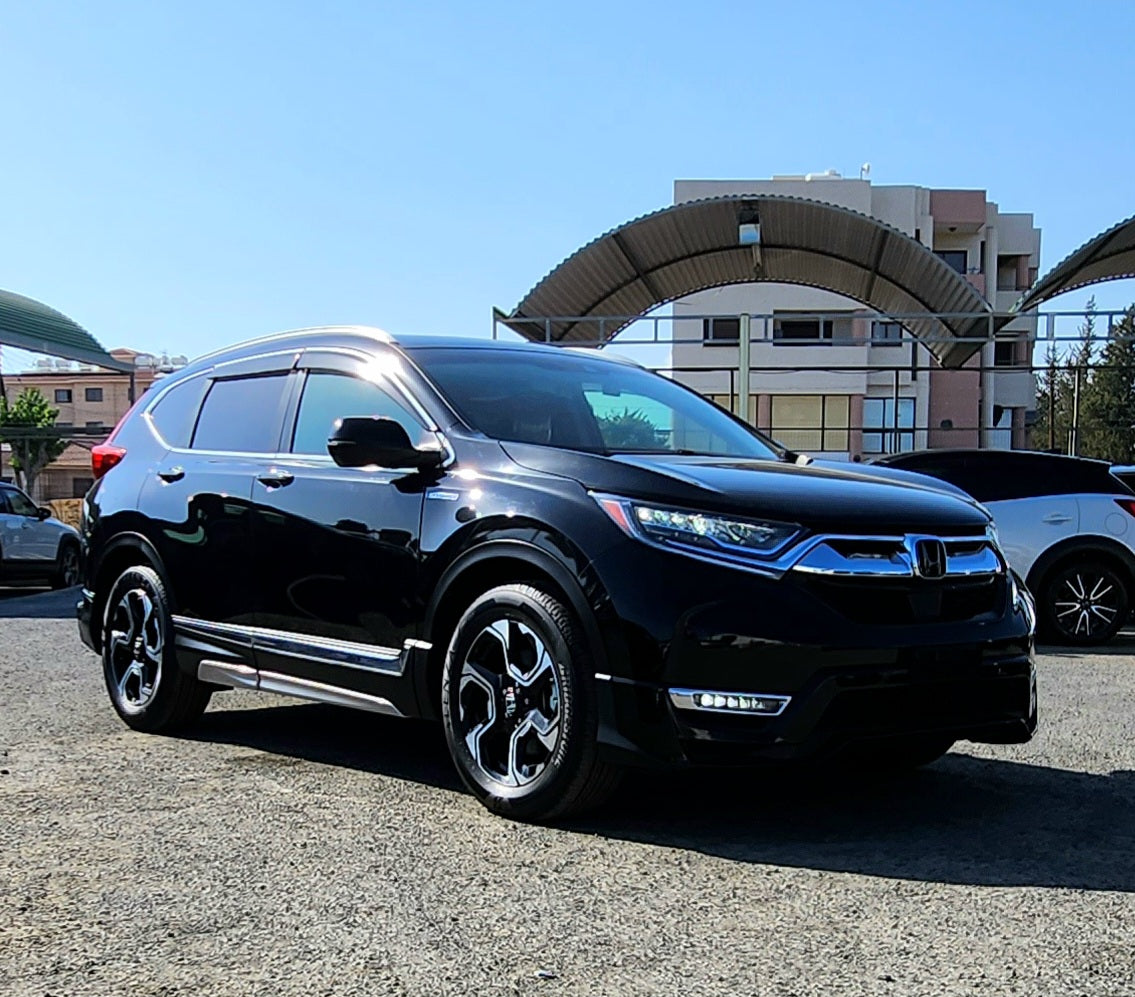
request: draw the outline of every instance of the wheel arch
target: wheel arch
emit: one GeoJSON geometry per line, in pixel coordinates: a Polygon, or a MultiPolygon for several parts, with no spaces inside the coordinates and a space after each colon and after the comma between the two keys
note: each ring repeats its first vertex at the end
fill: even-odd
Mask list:
{"type": "Polygon", "coordinates": [[[107,544],[90,573],[92,595],[91,612],[91,635],[97,650],[101,651],[102,629],[101,622],[109,587],[121,572],[132,566],[147,565],[156,571],[171,596],[173,591],[163,567],[160,557],[151,542],[143,534],[127,533],[116,536],[107,544]]]}
{"type": "Polygon", "coordinates": [[[460,617],[477,596],[499,585],[525,583],[538,585],[567,604],[580,622],[598,669],[605,670],[607,657],[596,616],[596,607],[587,597],[583,585],[572,569],[543,548],[529,541],[516,539],[495,539],[479,545],[460,556],[442,575],[433,592],[424,620],[423,636],[430,644],[429,650],[416,656],[412,664],[420,715],[437,719],[442,669],[450,638],[460,617]]]}
{"type": "Polygon", "coordinates": [[[1055,569],[1068,562],[1087,557],[1098,557],[1121,571],[1130,592],[1135,584],[1135,554],[1128,547],[1109,537],[1092,535],[1067,538],[1051,546],[1035,561],[1026,578],[1028,589],[1039,597],[1041,588],[1047,578],[1055,569]]]}

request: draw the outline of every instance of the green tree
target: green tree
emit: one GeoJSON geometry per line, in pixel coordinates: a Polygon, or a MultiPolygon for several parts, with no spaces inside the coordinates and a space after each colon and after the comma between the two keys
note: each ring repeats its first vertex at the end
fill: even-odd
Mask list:
{"type": "Polygon", "coordinates": [[[1091,388],[1091,383],[1098,344],[1095,331],[1096,302],[1094,296],[1088,299],[1085,309],[1085,318],[1078,329],[1078,342],[1062,357],[1055,344],[1050,344],[1045,354],[1043,371],[1038,376],[1035,425],[1032,430],[1031,446],[1036,449],[1070,452],[1072,430],[1074,422],[1076,383],[1078,376],[1080,383],[1080,449],[1083,453],[1084,404],[1091,388]]]}
{"type": "Polygon", "coordinates": [[[622,413],[599,417],[598,422],[601,436],[606,447],[616,449],[651,449],[658,446],[658,436],[655,426],[644,412],[625,408],[622,413]]]}
{"type": "Polygon", "coordinates": [[[1114,327],[1091,378],[1088,391],[1082,393],[1081,412],[1081,454],[1126,464],[1135,463],[1135,305],[1114,327]]]}
{"type": "Polygon", "coordinates": [[[63,453],[67,444],[54,429],[59,410],[50,407],[45,396],[37,388],[27,388],[12,403],[0,396],[0,441],[11,446],[11,463],[18,484],[30,494],[39,475],[45,467],[63,453]]]}

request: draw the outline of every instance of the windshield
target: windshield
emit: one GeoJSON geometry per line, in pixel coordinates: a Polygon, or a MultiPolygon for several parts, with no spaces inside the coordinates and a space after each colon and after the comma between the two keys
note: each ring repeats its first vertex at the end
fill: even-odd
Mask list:
{"type": "Polygon", "coordinates": [[[544,351],[421,347],[410,352],[467,424],[493,438],[601,453],[669,453],[776,459],[778,451],[758,434],[700,396],[659,375],[631,365],[583,356],[551,347],[544,351]]]}

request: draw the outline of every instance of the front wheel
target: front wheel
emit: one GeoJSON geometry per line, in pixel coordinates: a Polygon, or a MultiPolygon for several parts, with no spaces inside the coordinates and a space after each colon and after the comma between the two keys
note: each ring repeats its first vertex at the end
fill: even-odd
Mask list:
{"type": "Polygon", "coordinates": [[[1123,579],[1105,562],[1095,559],[1086,559],[1057,568],[1042,585],[1038,602],[1043,637],[1055,642],[1078,645],[1101,644],[1113,638],[1126,622],[1130,612],[1129,594],[1123,579]]]}
{"type": "Polygon", "coordinates": [[[73,587],[79,584],[81,580],[81,565],[79,544],[74,540],[62,542],[57,557],[57,567],[51,579],[52,588],[61,589],[73,587]]]}
{"type": "Polygon", "coordinates": [[[593,660],[574,615],[555,597],[531,585],[512,584],[494,588],[477,599],[457,624],[445,660],[442,687],[442,713],[448,745],[461,778],[476,797],[492,812],[520,820],[552,820],[597,806],[616,789],[619,771],[596,757],[598,717],[593,660]]]}
{"type": "Polygon", "coordinates": [[[105,683],[113,706],[123,721],[133,729],[154,733],[175,731],[195,720],[204,712],[211,694],[211,688],[178,667],[173,642],[173,632],[168,599],[164,585],[157,572],[147,566],[134,566],[123,571],[110,589],[103,620],[102,653],[105,683]]]}

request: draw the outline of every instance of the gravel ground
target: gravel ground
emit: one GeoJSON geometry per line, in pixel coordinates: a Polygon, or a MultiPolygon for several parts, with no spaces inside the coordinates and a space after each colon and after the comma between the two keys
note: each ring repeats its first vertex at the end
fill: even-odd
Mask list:
{"type": "Polygon", "coordinates": [[[460,789],[437,728],[238,692],[219,695],[193,736],[177,739],[134,734],[120,725],[105,698],[95,657],[80,646],[71,617],[74,594],[0,595],[0,993],[11,995],[605,994],[918,995],[934,994],[1135,995],[1135,635],[1095,654],[1054,651],[1040,657],[1042,732],[1029,746],[961,746],[931,769],[888,783],[850,783],[778,776],[696,775],[635,778],[612,807],[566,828],[529,827],[491,817],[460,789]]]}

